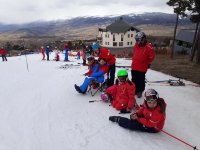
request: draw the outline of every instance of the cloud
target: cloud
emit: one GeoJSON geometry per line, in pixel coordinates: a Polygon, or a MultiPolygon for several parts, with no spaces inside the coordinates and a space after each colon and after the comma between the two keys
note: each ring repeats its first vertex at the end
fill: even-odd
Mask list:
{"type": "Polygon", "coordinates": [[[40,20],[48,20],[65,19],[80,16],[96,16],[115,15],[131,13],[152,12],[166,12],[173,13],[172,8],[166,5],[167,0],[153,0],[149,1],[145,0],[124,0],[126,1],[118,0],[74,0],[67,1],[65,0],[34,0],[30,1],[24,0],[0,0],[1,3],[0,8],[0,18],[1,22],[8,23],[23,23],[35,21],[40,20]]]}

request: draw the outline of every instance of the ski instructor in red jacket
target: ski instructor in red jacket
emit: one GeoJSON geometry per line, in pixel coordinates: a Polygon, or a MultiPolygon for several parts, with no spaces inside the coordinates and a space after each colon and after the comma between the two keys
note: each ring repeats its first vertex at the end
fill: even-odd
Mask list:
{"type": "Polygon", "coordinates": [[[143,92],[145,88],[145,75],[147,71],[148,68],[154,59],[155,55],[155,53],[151,44],[147,42],[146,36],[144,32],[137,32],[136,36],[135,37],[136,42],[134,46],[133,51],[132,63],[131,68],[132,82],[134,82],[136,87],[136,94],[139,99],[141,97],[143,92]]]}
{"type": "Polygon", "coordinates": [[[101,47],[100,46],[98,43],[93,43],[92,47],[93,51],[93,55],[97,57],[102,58],[106,60],[109,67],[108,78],[107,87],[109,87],[113,85],[114,85],[115,73],[116,69],[115,66],[116,59],[114,55],[110,52],[111,51],[105,48],[101,47]]]}

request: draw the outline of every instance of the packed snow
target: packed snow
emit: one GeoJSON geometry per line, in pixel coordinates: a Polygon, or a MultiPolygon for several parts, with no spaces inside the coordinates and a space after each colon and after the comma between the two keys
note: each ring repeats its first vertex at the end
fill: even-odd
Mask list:
{"type": "MultiPolygon", "coordinates": [[[[82,62],[82,60],[77,60],[76,57],[70,57],[71,62],[58,61],[60,62],[53,61],[54,54],[49,55],[52,61],[41,61],[42,57],[40,54],[27,55],[27,67],[26,60],[26,56],[9,57],[7,62],[0,62],[1,81],[0,100],[0,150],[130,150],[135,149],[146,150],[189,150],[193,148],[161,132],[154,134],[131,131],[120,127],[115,123],[109,121],[108,117],[112,115],[118,115],[120,113],[106,103],[101,101],[92,103],[89,103],[90,100],[100,100],[99,92],[93,97],[88,93],[85,95],[79,94],[74,88],[74,84],[81,85],[85,77],[82,75],[88,70],[86,66],[73,66],[66,68],[59,68],[66,64],[77,64],[82,62]]],[[[167,86],[159,84],[146,84],[146,88],[153,88],[158,91],[161,97],[165,98],[167,105],[167,116],[165,125],[163,130],[192,145],[200,149],[200,88],[190,85],[194,83],[184,80],[187,86],[167,86]]],[[[177,79],[171,76],[155,71],[149,69],[145,77],[151,81],[160,80],[177,79]]],[[[117,59],[117,65],[131,65],[131,60],[121,59],[117,59]]],[[[143,98],[136,98],[139,104],[143,103],[143,98]]],[[[120,115],[128,118],[130,114],[120,115]]],[[[65,56],[61,54],[61,61],[65,56]]],[[[129,68],[129,79],[131,77],[129,68]]]]}

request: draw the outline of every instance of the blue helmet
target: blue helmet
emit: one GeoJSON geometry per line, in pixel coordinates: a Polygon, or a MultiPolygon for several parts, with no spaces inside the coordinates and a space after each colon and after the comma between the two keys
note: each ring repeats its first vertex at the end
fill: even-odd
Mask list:
{"type": "Polygon", "coordinates": [[[94,42],[92,45],[92,49],[94,49],[92,50],[100,48],[100,45],[99,44],[94,42]]]}

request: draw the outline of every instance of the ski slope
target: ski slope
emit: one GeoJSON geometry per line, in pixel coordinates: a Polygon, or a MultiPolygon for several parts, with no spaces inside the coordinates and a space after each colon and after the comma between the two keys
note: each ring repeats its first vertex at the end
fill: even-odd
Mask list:
{"type": "MultiPolygon", "coordinates": [[[[63,69],[59,68],[61,65],[70,64],[76,64],[83,60],[76,60],[75,57],[70,57],[71,62],[41,61],[41,54],[27,55],[29,73],[27,69],[25,56],[8,57],[8,62],[0,62],[0,67],[1,79],[0,84],[1,88],[0,93],[0,150],[131,150],[135,149],[146,150],[190,150],[192,148],[161,132],[156,134],[144,133],[126,130],[111,122],[107,119],[111,115],[119,115],[117,111],[111,107],[108,103],[99,102],[89,103],[90,100],[100,99],[98,93],[93,98],[90,94],[83,95],[78,93],[74,88],[74,84],[80,85],[84,79],[83,73],[87,72],[87,67],[85,66],[67,68],[63,69]]],[[[159,92],[160,96],[166,100],[167,106],[167,114],[166,123],[163,130],[168,132],[194,146],[200,147],[200,88],[189,85],[183,86],[162,86],[158,84],[146,85],[146,88],[153,88],[159,92]]],[[[146,77],[150,81],[170,79],[177,79],[156,71],[149,70],[146,77]]],[[[130,65],[132,61],[123,59],[117,59],[117,65],[130,65]]],[[[137,102],[141,104],[144,98],[137,99],[137,102]]],[[[50,59],[53,59],[54,55],[50,54],[50,59]]],[[[129,117],[129,113],[121,116],[129,117]]],[[[185,80],[184,83],[191,83],[185,80]]],[[[64,56],[61,54],[62,61],[64,56]]]]}

